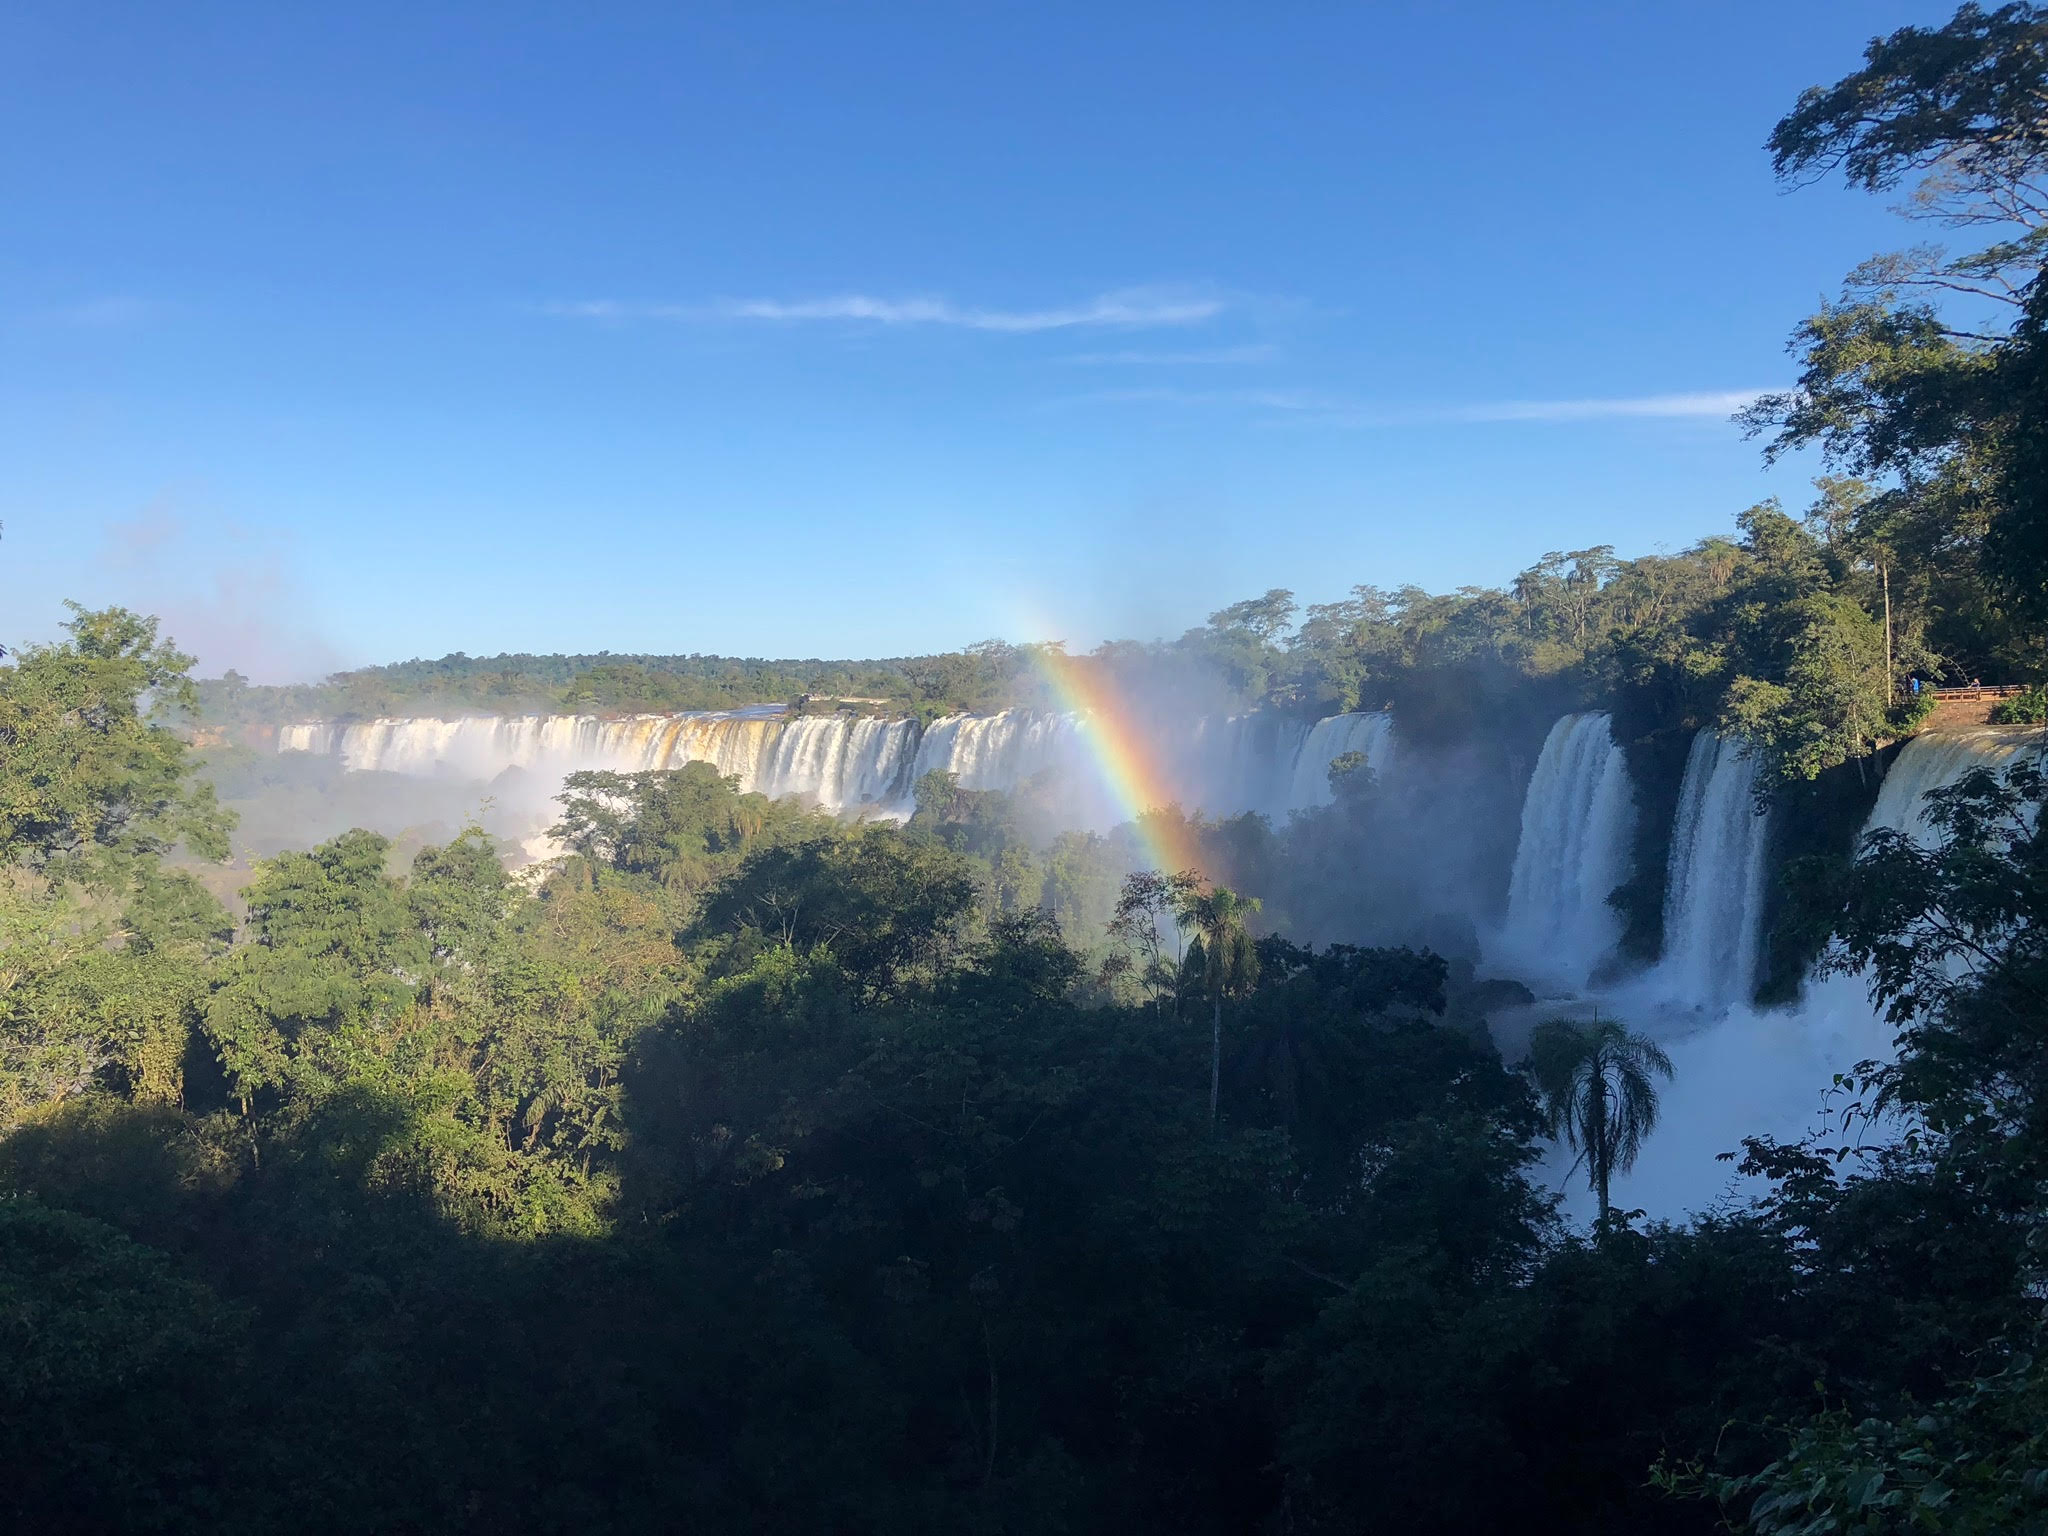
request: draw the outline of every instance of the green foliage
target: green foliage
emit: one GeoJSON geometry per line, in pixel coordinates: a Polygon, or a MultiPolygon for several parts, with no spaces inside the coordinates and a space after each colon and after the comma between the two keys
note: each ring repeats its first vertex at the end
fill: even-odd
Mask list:
{"type": "Polygon", "coordinates": [[[1816,594],[1788,605],[1776,615],[1775,648],[1782,653],[1781,684],[1747,676],[1735,677],[1723,702],[1719,728],[1757,743],[1782,778],[1811,780],[1828,769],[1867,754],[1887,727],[1891,690],[1885,667],[1882,629],[1857,603],[1835,594],[1816,594]]]}
{"type": "Polygon", "coordinates": [[[774,945],[797,954],[829,953],[837,967],[871,996],[886,995],[913,978],[928,977],[944,967],[966,941],[981,890],[968,863],[943,847],[907,839],[889,827],[868,827],[846,835],[764,848],[750,855],[731,879],[708,896],[697,931],[721,936],[738,959],[774,945]]]}
{"type": "Polygon", "coordinates": [[[210,1381],[236,1339],[240,1320],[202,1285],[178,1274],[168,1259],[97,1221],[15,1197],[0,1197],[0,1448],[10,1472],[0,1492],[0,1507],[13,1529],[197,1529],[216,1506],[219,1447],[208,1444],[210,1381]]]}
{"type": "Polygon", "coordinates": [[[30,647],[0,672],[0,855],[38,868],[77,869],[164,851],[182,839],[203,856],[225,857],[227,825],[213,804],[211,790],[185,785],[190,768],[182,738],[147,715],[151,701],[178,703],[190,698],[189,658],[158,639],[156,622],[118,608],[91,612],[74,604],[68,643],[30,647]]]}
{"type": "Polygon", "coordinates": [[[38,1109],[101,1087],[121,1087],[143,1102],[179,1102],[183,1092],[183,1056],[206,986],[205,969],[227,938],[227,915],[189,874],[164,870],[160,857],[180,841],[202,856],[219,856],[229,824],[206,789],[189,784],[192,765],[183,738],[150,718],[151,703],[189,694],[189,659],[158,638],[155,622],[116,608],[92,613],[74,605],[67,643],[29,648],[0,673],[0,1048],[0,1127],[11,1126],[38,1109]]]}
{"type": "Polygon", "coordinates": [[[1181,893],[1174,915],[1179,922],[1198,931],[1185,959],[1183,987],[1209,1000],[1212,1006],[1212,1043],[1209,1110],[1212,1127],[1219,1109],[1223,1004],[1226,998],[1241,997],[1257,984],[1260,954],[1245,923],[1260,910],[1260,900],[1241,896],[1225,887],[1218,886],[1203,890],[1190,888],[1181,893]]]}
{"type": "Polygon", "coordinates": [[[1995,725],[2048,724],[2048,686],[2038,684],[2016,695],[1999,700],[1993,707],[1989,716],[1989,722],[1995,725]]]}
{"type": "Polygon", "coordinates": [[[1744,1528],[1764,1536],[1832,1536],[1836,1533],[1926,1532],[1938,1536],[1975,1536],[2048,1530],[2048,1382],[2030,1357],[2022,1357],[1994,1375],[1976,1379],[1959,1395],[1901,1419],[1858,1417],[1841,1408],[1825,1408],[1790,1431],[1783,1454],[1754,1473],[1731,1475],[1700,1468],[1658,1468],[1659,1482],[1671,1492],[1708,1496],[1741,1515],[1744,1528]]]}
{"type": "Polygon", "coordinates": [[[792,807],[772,803],[762,795],[737,793],[737,778],[721,777],[709,763],[691,762],[678,769],[626,774],[603,771],[577,772],[564,781],[562,820],[550,830],[550,836],[594,865],[630,875],[654,875],[678,890],[698,891],[735,864],[740,853],[755,840],[778,835],[796,819],[792,807]]]}
{"type": "Polygon", "coordinates": [[[2039,328],[2043,291],[2038,283],[2048,209],[2039,188],[2048,153],[2037,110],[2048,26],[2036,5],[2012,4],[1987,12],[1972,3],[1941,28],[1906,27],[1870,43],[1863,67],[1830,87],[1809,89],[1773,132],[1771,146],[1780,177],[1805,180],[1840,168],[1852,184],[1879,191],[1917,176],[1909,214],[1992,234],[1991,244],[1958,256],[1931,245],[1872,259],[1850,275],[1843,297],[1803,324],[1792,345],[1804,363],[1799,389],[1761,401],[1749,415],[1753,428],[1777,430],[1773,450],[1816,443],[1832,461],[1893,480],[1880,500],[1885,520],[1938,568],[1974,574],[2006,603],[2037,621],[2048,612],[2048,567],[2039,494],[2044,462],[2036,405],[2043,365],[2039,328]],[[1983,300],[1992,317],[1959,328],[1921,294],[1959,293],[1983,300]]]}
{"type": "Polygon", "coordinates": [[[714,710],[798,699],[811,709],[851,701],[846,707],[894,706],[930,715],[987,706],[996,692],[1009,686],[1024,662],[1020,650],[991,640],[951,654],[878,660],[761,659],[705,656],[510,654],[478,659],[459,654],[337,673],[316,685],[254,686],[235,673],[199,683],[189,707],[215,725],[251,725],[312,718],[357,719],[399,714],[541,711],[596,714],[714,710]]]}

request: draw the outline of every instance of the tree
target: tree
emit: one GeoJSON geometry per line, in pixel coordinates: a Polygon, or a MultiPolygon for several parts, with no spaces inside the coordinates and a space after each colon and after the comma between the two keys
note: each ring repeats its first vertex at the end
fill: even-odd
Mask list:
{"type": "Polygon", "coordinates": [[[2048,1162],[2048,831],[2048,771],[2037,753],[2013,761],[2001,775],[1980,768],[1926,797],[1925,820],[1934,833],[1934,847],[1889,828],[1868,834],[1856,862],[1846,870],[1810,872],[1820,884],[1802,897],[1830,918],[1835,936],[1825,963],[1833,970],[1868,976],[1873,995],[1902,1030],[1899,1061],[1869,1073],[1880,1103],[1896,1103],[1925,1116],[1948,1136],[1979,1136],[2000,1160],[2038,1169],[2048,1162]]]}
{"type": "Polygon", "coordinates": [[[1177,953],[1170,965],[1163,954],[1163,936],[1170,927],[1177,939],[1181,926],[1179,914],[1185,904],[1199,892],[1199,877],[1191,870],[1169,875],[1147,870],[1126,875],[1106,934],[1113,951],[1102,961],[1099,976],[1105,986],[1134,970],[1154,1005],[1176,992],[1181,958],[1177,953]]]}
{"type": "Polygon", "coordinates": [[[390,844],[379,834],[354,829],[308,852],[289,852],[259,865],[248,891],[250,942],[236,947],[206,1008],[205,1032],[246,1114],[263,1090],[317,1091],[349,1076],[363,1043],[378,1038],[415,999],[430,953],[399,884],[384,871],[390,844]]]}
{"type": "Polygon", "coordinates": [[[157,621],[121,608],[90,611],[73,603],[67,643],[29,647],[0,672],[0,855],[57,873],[107,873],[114,864],[164,852],[181,840],[206,857],[223,858],[233,819],[217,808],[211,788],[187,783],[194,766],[184,739],[150,715],[156,702],[192,704],[191,658],[158,637],[157,621]]]}
{"type": "Polygon", "coordinates": [[[1721,726],[1761,747],[1778,780],[1811,780],[1827,769],[1867,754],[1886,729],[1890,698],[1881,628],[1858,603],[1837,593],[1816,593],[1787,604],[1771,616],[1770,669],[1782,682],[1740,674],[1731,682],[1721,710],[1721,726]]]}
{"type": "Polygon", "coordinates": [[[735,865],[742,850],[787,812],[757,793],[741,794],[736,776],[722,776],[712,764],[694,760],[678,768],[629,773],[595,770],[572,773],[564,781],[564,792],[556,797],[564,811],[549,835],[596,867],[654,877],[684,892],[699,890],[735,865]]]}
{"type": "Polygon", "coordinates": [[[1181,897],[1176,914],[1183,924],[1197,929],[1199,936],[1188,955],[1186,964],[1200,990],[1206,993],[1212,1003],[1212,1048],[1209,1114],[1212,1130],[1216,1120],[1220,1090],[1221,1032],[1223,999],[1242,996],[1256,984],[1259,968],[1257,949],[1244,920],[1261,909],[1261,902],[1218,886],[1207,891],[1189,890],[1181,897]]]}
{"type": "Polygon", "coordinates": [[[1650,1039],[1596,1015],[1586,1026],[1558,1018],[1539,1025],[1532,1039],[1528,1068],[1542,1100],[1551,1133],[1581,1154],[1587,1165],[1589,1185],[1597,1194],[1600,1228],[1609,1226],[1611,1177],[1631,1170],[1659,1115],[1659,1097],[1652,1076],[1671,1077],[1673,1068],[1666,1053],[1650,1039]]]}
{"type": "Polygon", "coordinates": [[[1943,28],[1905,27],[1868,45],[1864,66],[1828,87],[1810,87],[1768,140],[1779,179],[1800,184],[1839,169],[1852,185],[1879,192],[1916,177],[1905,215],[1991,235],[1990,244],[1957,256],[1932,243],[1875,258],[1850,273],[1841,299],[1801,324],[1791,345],[1804,364],[1797,389],[1763,398],[1745,414],[1752,431],[1776,430],[1769,454],[1812,443],[1855,473],[1895,477],[1885,514],[1894,522],[1975,522],[1967,542],[1990,586],[2036,619],[2048,612],[2048,457],[2038,416],[2048,364],[2040,328],[2048,295],[2039,280],[2048,233],[2048,14],[2034,4],[2014,3],[1990,11],[1966,3],[1943,28]],[[1977,302],[1967,319],[1953,322],[1932,300],[1957,293],[1977,302]]]}
{"type": "Polygon", "coordinates": [[[1276,644],[1290,624],[1297,607],[1292,591],[1276,588],[1269,590],[1261,597],[1238,602],[1209,615],[1208,624],[1218,631],[1243,630],[1264,644],[1276,644]]]}

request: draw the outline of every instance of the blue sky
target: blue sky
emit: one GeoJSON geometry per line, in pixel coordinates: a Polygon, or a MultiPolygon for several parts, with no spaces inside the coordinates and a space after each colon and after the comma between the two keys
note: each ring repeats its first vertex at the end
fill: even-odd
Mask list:
{"type": "Polygon", "coordinates": [[[0,16],[0,642],[49,635],[65,596],[151,607],[203,660],[275,679],[360,662],[509,649],[872,656],[980,640],[1170,634],[1271,585],[1324,601],[1354,585],[1500,583],[1546,550],[1610,542],[1626,554],[1686,545],[1766,494],[1803,504],[1811,463],[1770,471],[1726,419],[1732,397],[1789,380],[1785,335],[1858,259],[1911,238],[1880,201],[1827,185],[1784,195],[1759,146],[1800,89],[1852,69],[1868,36],[1948,9],[1891,3],[1178,5],[106,5],[18,2],[0,16]]]}

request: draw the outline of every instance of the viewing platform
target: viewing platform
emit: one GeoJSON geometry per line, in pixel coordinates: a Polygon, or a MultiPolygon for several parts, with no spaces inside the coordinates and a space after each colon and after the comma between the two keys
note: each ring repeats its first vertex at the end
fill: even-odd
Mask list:
{"type": "Polygon", "coordinates": [[[1922,728],[1964,727],[1988,724],[1991,710],[2001,700],[2026,692],[2023,685],[1974,685],[1931,689],[1936,706],[1922,728]]]}

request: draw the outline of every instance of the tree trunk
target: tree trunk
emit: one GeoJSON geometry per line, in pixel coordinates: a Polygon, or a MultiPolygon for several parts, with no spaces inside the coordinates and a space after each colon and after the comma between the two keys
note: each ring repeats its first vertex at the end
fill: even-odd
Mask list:
{"type": "Polygon", "coordinates": [[[1886,707],[1890,707],[1894,699],[1893,632],[1891,608],[1889,596],[1888,563],[1880,563],[1880,573],[1883,596],[1885,652],[1886,707]]]}
{"type": "Polygon", "coordinates": [[[1214,1130],[1218,1112],[1220,1080],[1221,997],[1220,993],[1214,999],[1212,1019],[1212,1065],[1209,1104],[1210,1129],[1214,1130]]]}
{"type": "Polygon", "coordinates": [[[1605,1232],[1610,1207],[1611,1141],[1608,1131],[1608,1088],[1604,1059],[1595,1057],[1591,1087],[1594,1111],[1588,1139],[1588,1152],[1597,1193],[1599,1230],[1605,1232]]]}

